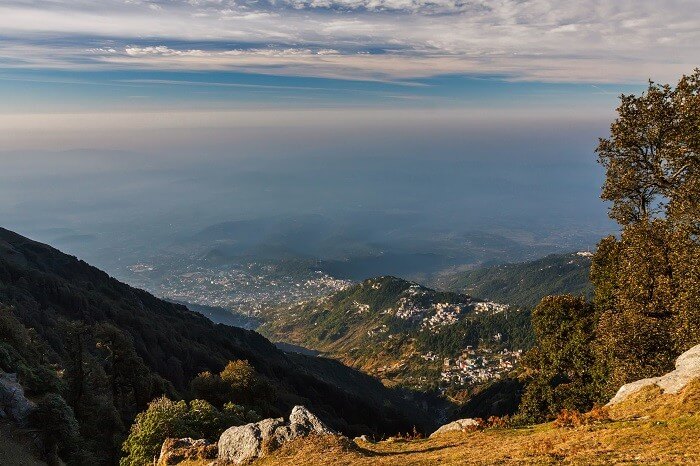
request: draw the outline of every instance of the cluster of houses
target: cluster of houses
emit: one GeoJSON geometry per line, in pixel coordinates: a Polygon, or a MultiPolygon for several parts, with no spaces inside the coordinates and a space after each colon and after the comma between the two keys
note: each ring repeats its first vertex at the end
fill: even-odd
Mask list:
{"type": "MultiPolygon", "coordinates": [[[[500,378],[514,369],[522,355],[522,350],[510,350],[506,349],[494,350],[487,348],[477,348],[467,347],[459,356],[452,358],[444,358],[440,376],[440,380],[443,385],[458,386],[465,386],[489,382],[500,378]]],[[[493,339],[498,339],[496,334],[493,339]]]]}
{"type": "Polygon", "coordinates": [[[460,316],[470,305],[461,304],[437,303],[434,307],[434,313],[428,317],[424,318],[421,324],[421,329],[426,330],[437,331],[441,327],[455,324],[459,319],[460,316]]]}
{"type": "MultiPolygon", "coordinates": [[[[253,263],[224,269],[201,267],[192,267],[178,274],[168,276],[159,283],[153,293],[176,300],[229,309],[251,315],[262,309],[282,304],[306,301],[344,289],[350,285],[349,281],[336,279],[320,271],[310,277],[299,278],[288,276],[278,276],[270,277],[261,265],[253,263]]],[[[140,266],[136,270],[144,269],[140,266]]]]}

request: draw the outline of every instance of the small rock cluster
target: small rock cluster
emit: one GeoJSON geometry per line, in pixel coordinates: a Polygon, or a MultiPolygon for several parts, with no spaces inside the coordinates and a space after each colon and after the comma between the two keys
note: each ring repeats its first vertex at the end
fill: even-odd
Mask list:
{"type": "Polygon", "coordinates": [[[167,439],[163,444],[158,462],[159,466],[177,464],[185,460],[217,460],[214,464],[242,464],[250,462],[294,439],[311,435],[333,435],[338,434],[325,425],[318,417],[302,406],[294,406],[287,422],[282,418],[270,418],[254,423],[230,427],[221,435],[217,445],[202,439],[194,440],[190,438],[178,439],[167,439]]]}
{"type": "Polygon", "coordinates": [[[285,422],[283,418],[267,419],[254,423],[229,428],[221,436],[218,443],[219,459],[237,464],[249,462],[286,443],[300,437],[304,437],[312,434],[321,435],[335,434],[336,432],[327,427],[319,418],[302,406],[295,406],[290,414],[289,421],[285,422]]]}
{"type": "Polygon", "coordinates": [[[661,376],[643,379],[623,385],[612,399],[608,402],[608,406],[622,402],[634,393],[645,387],[652,385],[656,385],[660,387],[664,393],[671,394],[676,394],[682,390],[689,382],[696,378],[700,377],[700,345],[697,345],[682,354],[676,359],[675,370],[661,376]]]}
{"type": "Polygon", "coordinates": [[[170,438],[165,440],[162,446],[158,462],[158,466],[164,466],[175,465],[188,460],[194,461],[199,460],[215,460],[217,457],[217,445],[204,439],[197,439],[188,438],[176,439],[170,438]]]}

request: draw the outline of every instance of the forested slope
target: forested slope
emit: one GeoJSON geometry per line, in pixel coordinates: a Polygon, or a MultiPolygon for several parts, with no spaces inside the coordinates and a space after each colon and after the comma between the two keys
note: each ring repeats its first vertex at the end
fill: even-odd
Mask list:
{"type": "Polygon", "coordinates": [[[537,260],[527,262],[498,265],[459,272],[443,276],[435,280],[434,285],[439,288],[461,293],[465,293],[529,309],[533,308],[545,296],[556,294],[569,294],[591,296],[592,286],[588,277],[591,263],[590,255],[583,253],[571,253],[569,254],[553,254],[537,260]]]}
{"type": "Polygon", "coordinates": [[[89,454],[97,455],[94,462],[113,462],[119,454],[118,447],[134,417],[152,398],[165,393],[172,397],[187,396],[189,381],[202,371],[219,372],[229,360],[246,359],[263,376],[270,380],[277,393],[275,408],[282,413],[298,402],[309,406],[337,428],[352,431],[352,425],[368,427],[379,432],[389,432],[421,424],[421,416],[400,394],[386,389],[377,381],[334,361],[286,354],[255,332],[216,324],[183,306],[167,302],[111,278],[105,273],[73,257],[4,229],[0,229],[0,302],[2,322],[0,337],[0,369],[7,372],[17,372],[28,393],[35,398],[55,393],[67,402],[76,417],[89,454]]]}

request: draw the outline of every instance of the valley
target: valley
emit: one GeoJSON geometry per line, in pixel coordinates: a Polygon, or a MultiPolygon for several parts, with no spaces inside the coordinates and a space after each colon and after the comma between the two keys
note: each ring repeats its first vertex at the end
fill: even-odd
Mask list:
{"type": "Polygon", "coordinates": [[[322,354],[376,377],[386,385],[440,393],[458,400],[466,399],[473,392],[507,376],[517,368],[520,357],[532,344],[533,338],[529,325],[529,311],[543,295],[566,292],[586,294],[590,286],[587,278],[590,262],[589,253],[554,254],[534,261],[475,268],[462,272],[443,272],[429,281],[450,292],[437,291],[406,280],[388,276],[356,282],[335,278],[322,270],[327,264],[321,261],[294,259],[231,262],[209,254],[205,259],[164,254],[150,261],[128,266],[123,274],[129,283],[185,305],[219,323],[258,330],[288,350],[322,354]]]}
{"type": "Polygon", "coordinates": [[[528,347],[528,312],[502,304],[477,299],[462,294],[436,291],[396,277],[386,276],[367,280],[325,297],[303,303],[269,309],[260,314],[264,322],[258,330],[273,340],[286,341],[319,351],[378,378],[389,387],[398,385],[421,390],[437,390],[443,392],[449,389],[470,388],[493,381],[505,375],[515,367],[522,350],[528,347]]]}

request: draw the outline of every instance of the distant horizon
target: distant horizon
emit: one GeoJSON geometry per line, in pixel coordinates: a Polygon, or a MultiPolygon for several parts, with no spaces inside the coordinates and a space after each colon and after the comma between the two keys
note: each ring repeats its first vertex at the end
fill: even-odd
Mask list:
{"type": "MultiPolygon", "coordinates": [[[[61,1],[9,0],[0,5],[0,126],[0,212],[5,226],[38,236],[57,228],[76,240],[65,244],[74,254],[115,260],[128,252],[137,255],[178,243],[179,238],[222,222],[252,219],[271,230],[258,247],[324,255],[438,254],[446,262],[456,260],[467,236],[476,232],[511,239],[523,247],[517,254],[591,245],[601,236],[617,230],[599,196],[604,174],[593,153],[598,138],[606,136],[621,94],[643,93],[647,79],[670,83],[700,64],[700,35],[691,0],[584,3],[571,5],[553,1],[293,0],[255,2],[226,0],[61,1]],[[278,218],[287,219],[288,225],[269,226],[278,218]]],[[[47,234],[38,239],[59,240],[64,236],[47,234]]]]}

